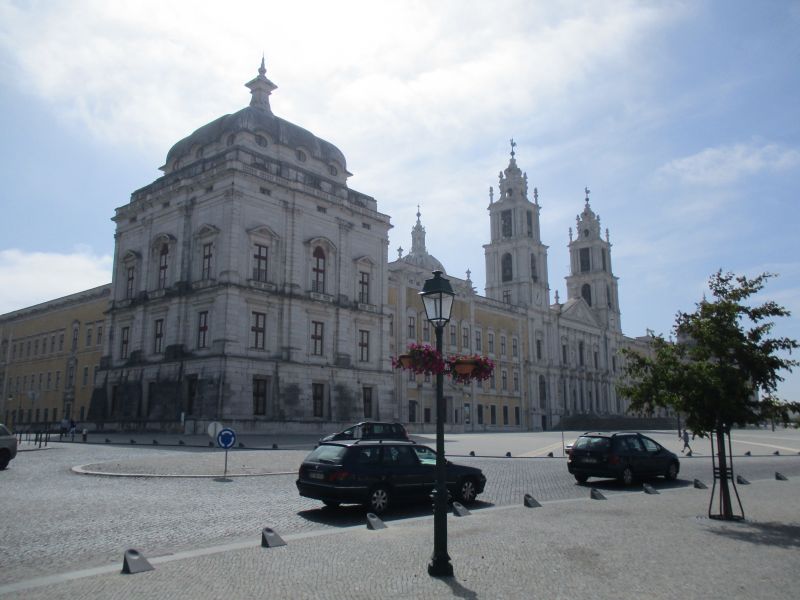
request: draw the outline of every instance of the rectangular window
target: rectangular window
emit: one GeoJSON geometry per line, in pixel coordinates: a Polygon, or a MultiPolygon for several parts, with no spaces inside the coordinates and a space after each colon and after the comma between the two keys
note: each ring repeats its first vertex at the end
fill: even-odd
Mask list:
{"type": "Polygon", "coordinates": [[[68,370],[67,379],[67,388],[71,388],[74,386],[75,374],[75,368],[74,366],[70,366],[68,370]]]}
{"type": "Polygon", "coordinates": [[[425,407],[424,410],[424,422],[426,423],[430,423],[431,421],[431,410],[429,407],[425,407]]]}
{"type": "Polygon", "coordinates": [[[514,357],[518,357],[519,352],[518,351],[518,342],[517,338],[512,338],[512,356],[514,357]]]}
{"type": "Polygon", "coordinates": [[[363,411],[363,417],[370,420],[373,416],[372,393],[372,387],[362,387],[363,411]]]}
{"type": "Polygon", "coordinates": [[[482,404],[478,404],[477,407],[477,421],[480,426],[484,423],[484,418],[483,414],[484,412],[484,408],[482,404]]]}
{"type": "Polygon", "coordinates": [[[120,353],[120,357],[125,360],[128,356],[129,340],[130,327],[122,327],[121,332],[120,353]]]}
{"type": "Polygon", "coordinates": [[[456,325],[451,324],[450,327],[449,331],[450,343],[451,346],[456,346],[457,344],[457,332],[456,325]]]}
{"type": "Polygon", "coordinates": [[[580,267],[580,272],[586,272],[590,271],[590,248],[582,248],[579,253],[580,267]]]}
{"type": "Polygon", "coordinates": [[[532,211],[527,211],[526,213],[527,233],[528,237],[533,237],[533,218],[532,211]]]}
{"type": "Polygon", "coordinates": [[[208,323],[208,311],[202,311],[198,313],[197,347],[198,348],[207,348],[208,323]]]}
{"type": "Polygon", "coordinates": [[[253,377],[253,415],[266,415],[268,379],[269,378],[259,377],[253,377]]]}
{"type": "Polygon", "coordinates": [[[369,285],[369,280],[370,276],[368,272],[360,272],[359,289],[359,302],[365,304],[370,304],[369,285]]]}
{"type": "Polygon", "coordinates": [[[502,237],[512,237],[512,210],[506,210],[501,212],[501,233],[502,237]]]}
{"type": "Polygon", "coordinates": [[[566,344],[562,344],[562,364],[566,365],[568,363],[567,348],[566,344]]]}
{"type": "Polygon", "coordinates": [[[261,282],[267,282],[268,254],[268,247],[263,245],[255,245],[254,253],[253,280],[261,282]]]}
{"type": "Polygon", "coordinates": [[[87,348],[91,346],[92,345],[93,335],[93,331],[91,327],[88,327],[86,331],[86,342],[85,344],[87,348]]]}
{"type": "Polygon", "coordinates": [[[313,416],[319,418],[323,417],[324,401],[324,392],[325,386],[321,383],[312,383],[312,394],[313,416]]]}
{"type": "Polygon", "coordinates": [[[513,373],[513,391],[515,392],[519,392],[520,390],[520,385],[519,374],[516,370],[513,373]]]}
{"type": "Polygon", "coordinates": [[[74,350],[72,351],[77,350],[78,344],[78,340],[79,332],[77,326],[75,326],[72,333],[71,349],[74,350]]]}
{"type": "Polygon", "coordinates": [[[131,266],[127,267],[126,287],[126,291],[125,298],[129,299],[133,297],[134,293],[135,267],[131,266]]]}
{"type": "Polygon", "coordinates": [[[594,368],[597,369],[599,368],[599,362],[598,353],[596,350],[593,354],[593,356],[594,368]]]}
{"type": "Polygon", "coordinates": [[[252,323],[251,330],[252,334],[251,339],[251,347],[255,349],[264,350],[265,348],[265,333],[266,313],[254,312],[252,314],[252,323]]]}
{"type": "Polygon", "coordinates": [[[520,425],[520,407],[515,405],[514,409],[515,417],[515,425],[520,425]]]}
{"type": "Polygon", "coordinates": [[[475,350],[478,354],[482,352],[482,338],[481,331],[476,331],[475,334],[475,350]]]}
{"type": "Polygon", "coordinates": [[[34,356],[38,356],[39,346],[39,341],[38,339],[34,341],[34,356]]]}
{"type": "Polygon", "coordinates": [[[509,415],[508,406],[504,405],[502,408],[503,418],[503,425],[508,425],[509,423],[509,415]]]}
{"type": "Polygon", "coordinates": [[[490,423],[491,425],[495,425],[497,424],[496,411],[496,405],[491,405],[490,408],[490,423]]]}
{"type": "Polygon", "coordinates": [[[103,331],[103,327],[98,325],[97,330],[97,345],[101,345],[102,341],[103,331]]]}
{"type": "Polygon", "coordinates": [[[490,376],[489,383],[491,391],[492,390],[496,389],[496,379],[495,375],[497,370],[493,370],[490,376]]]}
{"type": "Polygon", "coordinates": [[[507,370],[502,370],[501,375],[501,390],[503,391],[507,391],[508,389],[508,377],[507,370]]]}
{"type": "Polygon", "coordinates": [[[492,333],[488,333],[488,353],[493,354],[494,352],[494,334],[492,333]]]}
{"type": "Polygon", "coordinates": [[[323,352],[324,332],[324,322],[314,321],[312,323],[312,355],[322,356],[323,352]]]}
{"type": "Polygon", "coordinates": [[[511,304],[511,291],[509,290],[503,290],[503,299],[502,301],[507,304],[511,304]]]}
{"type": "Polygon", "coordinates": [[[429,342],[431,338],[430,333],[430,322],[426,319],[424,320],[423,321],[423,341],[429,342]]]}
{"type": "Polygon", "coordinates": [[[537,360],[541,360],[542,358],[542,340],[538,339],[535,341],[536,349],[536,356],[537,360]]]}
{"type": "Polygon", "coordinates": [[[85,366],[83,369],[82,382],[82,386],[85,387],[88,385],[89,375],[89,367],[85,366]]]}
{"type": "Polygon", "coordinates": [[[210,279],[211,273],[212,247],[212,243],[207,243],[203,245],[201,277],[202,280],[206,280],[210,279]]]}
{"type": "Polygon", "coordinates": [[[361,362],[369,362],[369,330],[359,330],[359,353],[361,362]]]}
{"type": "Polygon", "coordinates": [[[52,384],[52,373],[50,372],[47,373],[47,378],[46,389],[49,390],[53,388],[51,388],[52,384]]]}
{"type": "Polygon", "coordinates": [[[415,316],[408,316],[408,338],[412,339],[416,338],[416,333],[415,316]]]}
{"type": "Polygon", "coordinates": [[[470,342],[470,332],[468,326],[462,326],[462,348],[466,349],[469,348],[470,342]]]}
{"type": "Polygon", "coordinates": [[[603,271],[606,271],[607,269],[606,254],[606,250],[602,248],[601,252],[602,268],[603,271]]]}
{"type": "Polygon", "coordinates": [[[582,342],[579,342],[579,364],[580,366],[584,366],[584,342],[580,341],[582,342]]]}
{"type": "Polygon", "coordinates": [[[159,258],[159,267],[158,274],[157,289],[162,289],[166,288],[169,248],[168,244],[163,244],[160,251],[159,258]]]}
{"type": "Polygon", "coordinates": [[[58,352],[63,351],[64,343],[64,335],[62,332],[59,336],[59,345],[58,349],[60,351],[58,352]]]}
{"type": "Polygon", "coordinates": [[[154,335],[153,352],[157,354],[161,353],[163,350],[164,319],[156,319],[154,322],[154,335]]]}
{"type": "Polygon", "coordinates": [[[54,388],[57,392],[58,391],[60,387],[61,376],[61,372],[60,371],[56,371],[55,380],[55,384],[54,388]]]}
{"type": "Polygon", "coordinates": [[[502,335],[500,339],[500,352],[501,356],[505,356],[506,354],[506,336],[502,335]]]}

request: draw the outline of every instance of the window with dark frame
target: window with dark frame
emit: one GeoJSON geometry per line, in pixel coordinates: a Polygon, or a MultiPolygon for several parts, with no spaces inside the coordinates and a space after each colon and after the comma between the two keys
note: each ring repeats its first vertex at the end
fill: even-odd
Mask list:
{"type": "Polygon", "coordinates": [[[508,407],[507,405],[503,405],[502,409],[503,417],[503,425],[508,425],[509,423],[509,416],[508,407]]]}
{"type": "Polygon", "coordinates": [[[533,218],[532,211],[527,211],[526,215],[527,229],[527,233],[528,237],[533,237],[533,218]]]}
{"type": "Polygon", "coordinates": [[[160,354],[163,350],[163,336],[164,332],[163,328],[164,324],[164,319],[156,319],[154,322],[154,338],[153,353],[160,354]]]}
{"type": "Polygon", "coordinates": [[[312,354],[319,356],[323,355],[324,328],[324,322],[312,321],[312,333],[311,337],[312,341],[312,354]]]}
{"type": "Polygon", "coordinates": [[[372,387],[362,387],[363,411],[363,417],[370,420],[373,416],[372,393],[372,387]]]}
{"type": "Polygon", "coordinates": [[[536,261],[536,257],[534,254],[530,254],[530,266],[531,278],[534,282],[538,281],[538,275],[536,261]]]}
{"type": "Polygon", "coordinates": [[[262,416],[266,415],[268,378],[257,376],[253,376],[253,414],[256,415],[262,416]]]}
{"type": "Polygon", "coordinates": [[[130,265],[127,269],[126,290],[125,298],[130,299],[133,297],[134,293],[135,271],[135,267],[130,265]]]}
{"type": "Polygon", "coordinates": [[[501,356],[506,356],[506,351],[507,347],[506,342],[506,337],[505,335],[501,335],[500,340],[500,352],[501,356]]]}
{"type": "Polygon", "coordinates": [[[501,263],[501,278],[502,282],[507,282],[513,280],[513,268],[512,257],[510,253],[507,253],[502,256],[501,263]]]}
{"type": "Polygon", "coordinates": [[[491,425],[495,425],[497,424],[496,411],[496,405],[490,405],[490,423],[491,425]]]}
{"type": "Polygon", "coordinates": [[[319,418],[323,417],[324,401],[324,394],[325,386],[321,383],[312,383],[312,394],[313,416],[319,418]]]}
{"type": "Polygon", "coordinates": [[[253,280],[260,282],[267,282],[268,270],[268,247],[263,245],[256,244],[253,257],[254,258],[253,271],[253,280]]]}
{"type": "Polygon", "coordinates": [[[470,333],[469,326],[462,326],[462,348],[466,349],[469,348],[470,342],[470,333]]]}
{"type": "Polygon", "coordinates": [[[582,272],[586,272],[590,271],[590,248],[582,248],[579,253],[580,271],[582,272]]]}
{"type": "Polygon", "coordinates": [[[506,210],[501,212],[501,233],[502,237],[512,237],[512,210],[506,210]]]}
{"type": "Polygon", "coordinates": [[[423,320],[423,341],[429,342],[431,339],[430,322],[427,319],[423,320]]]}
{"type": "Polygon", "coordinates": [[[252,324],[251,328],[252,336],[252,348],[263,350],[265,349],[265,333],[266,313],[254,312],[252,314],[252,324]]]}
{"type": "MultiPolygon", "coordinates": [[[[86,341],[85,345],[88,349],[92,344],[93,331],[92,327],[87,327],[86,334],[86,341]]],[[[46,338],[45,338],[42,345],[43,353],[45,352],[46,338]]]]}
{"type": "Polygon", "coordinates": [[[502,293],[503,298],[503,302],[507,304],[511,304],[511,291],[509,290],[503,290],[503,295],[502,293]]]}
{"type": "Polygon", "coordinates": [[[363,304],[369,304],[370,296],[369,292],[370,274],[364,271],[360,272],[359,289],[359,302],[363,304]]]}
{"type": "Polygon", "coordinates": [[[482,352],[482,336],[481,331],[475,331],[475,351],[479,353],[482,352]]]}
{"type": "Polygon", "coordinates": [[[541,339],[537,339],[535,340],[536,352],[536,356],[537,360],[541,360],[542,358],[542,341],[541,339]]]}
{"type": "Polygon", "coordinates": [[[97,329],[97,335],[96,344],[99,345],[102,343],[103,330],[103,326],[98,326],[97,329]]]}
{"type": "Polygon", "coordinates": [[[125,360],[128,356],[129,341],[129,337],[130,327],[121,327],[120,357],[125,360]]]}
{"type": "Polygon", "coordinates": [[[369,330],[359,330],[359,344],[360,362],[369,362],[369,330]]]}
{"type": "Polygon", "coordinates": [[[313,266],[312,270],[313,274],[312,291],[319,293],[325,293],[326,260],[325,253],[323,249],[318,245],[313,252],[313,266]]]}
{"type": "Polygon", "coordinates": [[[412,339],[416,338],[416,323],[415,316],[411,315],[412,316],[408,316],[408,338],[412,339]]]}
{"type": "Polygon", "coordinates": [[[512,338],[512,357],[518,357],[519,353],[518,346],[518,339],[516,338],[512,338]]]}
{"type": "Polygon", "coordinates": [[[162,289],[166,288],[168,263],[169,247],[166,243],[161,246],[159,257],[159,263],[158,278],[157,289],[162,289]]]}
{"type": "Polygon", "coordinates": [[[488,337],[487,341],[488,345],[488,353],[493,354],[494,352],[494,334],[492,333],[488,333],[488,337]]]}
{"type": "Polygon", "coordinates": [[[201,279],[206,280],[210,279],[211,271],[212,249],[212,243],[207,243],[203,245],[202,267],[201,272],[201,279]]]}
{"type": "Polygon", "coordinates": [[[450,327],[449,333],[450,341],[450,345],[452,346],[456,346],[457,344],[457,330],[456,325],[451,324],[450,327]]]}
{"type": "Polygon", "coordinates": [[[197,348],[207,348],[208,316],[208,311],[202,311],[198,313],[198,320],[197,343],[197,348]]]}
{"type": "Polygon", "coordinates": [[[501,373],[501,390],[503,391],[507,391],[508,389],[508,377],[507,370],[502,370],[501,373]]]}

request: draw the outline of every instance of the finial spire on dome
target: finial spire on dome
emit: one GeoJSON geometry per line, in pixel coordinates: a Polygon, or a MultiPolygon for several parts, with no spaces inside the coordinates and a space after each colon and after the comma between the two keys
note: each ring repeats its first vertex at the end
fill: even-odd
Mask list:
{"type": "Polygon", "coordinates": [[[250,107],[259,108],[265,110],[270,113],[272,113],[269,102],[269,96],[273,90],[277,89],[277,86],[266,77],[265,59],[262,53],[262,58],[257,77],[244,85],[251,90],[251,98],[250,107]]]}
{"type": "Polygon", "coordinates": [[[512,159],[515,157],[515,152],[514,148],[518,145],[517,144],[512,137],[510,140],[511,150],[510,154],[512,159]]]}
{"type": "Polygon", "coordinates": [[[585,201],[588,206],[589,200],[589,198],[590,190],[587,185],[584,190],[585,192],[585,201]]]}
{"type": "Polygon", "coordinates": [[[417,207],[417,211],[416,215],[417,219],[417,223],[420,223],[420,216],[421,218],[420,207],[418,203],[417,207]]]}

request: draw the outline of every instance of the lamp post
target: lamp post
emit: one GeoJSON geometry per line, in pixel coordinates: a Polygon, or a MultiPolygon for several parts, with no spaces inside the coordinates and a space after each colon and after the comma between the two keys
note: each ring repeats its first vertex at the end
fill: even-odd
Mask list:
{"type": "MultiPolygon", "coordinates": [[[[443,373],[439,372],[436,376],[436,484],[433,494],[434,500],[434,546],[432,558],[428,566],[428,574],[435,577],[453,577],[453,569],[447,550],[447,508],[448,492],[446,486],[446,464],[444,448],[444,421],[445,411],[443,393],[443,373]]],[[[433,271],[434,277],[425,281],[422,292],[420,292],[428,321],[434,326],[436,338],[436,350],[441,356],[442,350],[442,337],[443,329],[450,319],[454,295],[450,282],[441,276],[442,271],[433,271]]]]}

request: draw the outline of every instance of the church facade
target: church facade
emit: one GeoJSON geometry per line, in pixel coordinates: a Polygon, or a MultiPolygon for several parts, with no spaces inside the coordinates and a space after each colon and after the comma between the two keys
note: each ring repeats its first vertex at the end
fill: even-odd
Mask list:
{"type": "Polygon", "coordinates": [[[338,147],[273,114],[269,99],[277,86],[267,78],[263,60],[257,76],[246,84],[252,96],[248,107],[203,126],[170,148],[159,179],[132,193],[130,202],[117,209],[113,277],[105,312],[88,320],[103,322],[105,336],[86,418],[89,426],[202,432],[211,421],[221,421],[242,431],[321,431],[363,418],[406,422],[412,431],[423,431],[435,418],[433,380],[391,368],[391,357],[402,353],[410,342],[433,342],[418,293],[433,270],[443,270],[457,294],[451,321],[445,330],[445,353],[489,355],[497,365],[494,377],[478,385],[446,384],[447,426],[454,430],[550,430],[571,415],[623,415],[628,405],[615,391],[623,366],[619,351],[626,346],[646,350],[646,340],[625,337],[621,329],[617,278],[613,275],[610,238],[586,199],[569,242],[571,262],[566,299],[551,298],[547,248],[540,236],[538,191],[529,194],[527,177],[517,165],[513,145],[509,165],[500,173],[497,198],[489,191],[485,297],[476,293],[471,280],[448,275],[444,265],[428,253],[419,209],[410,252],[388,260],[390,217],[380,212],[375,198],[348,187],[347,161],[338,147]]]}

